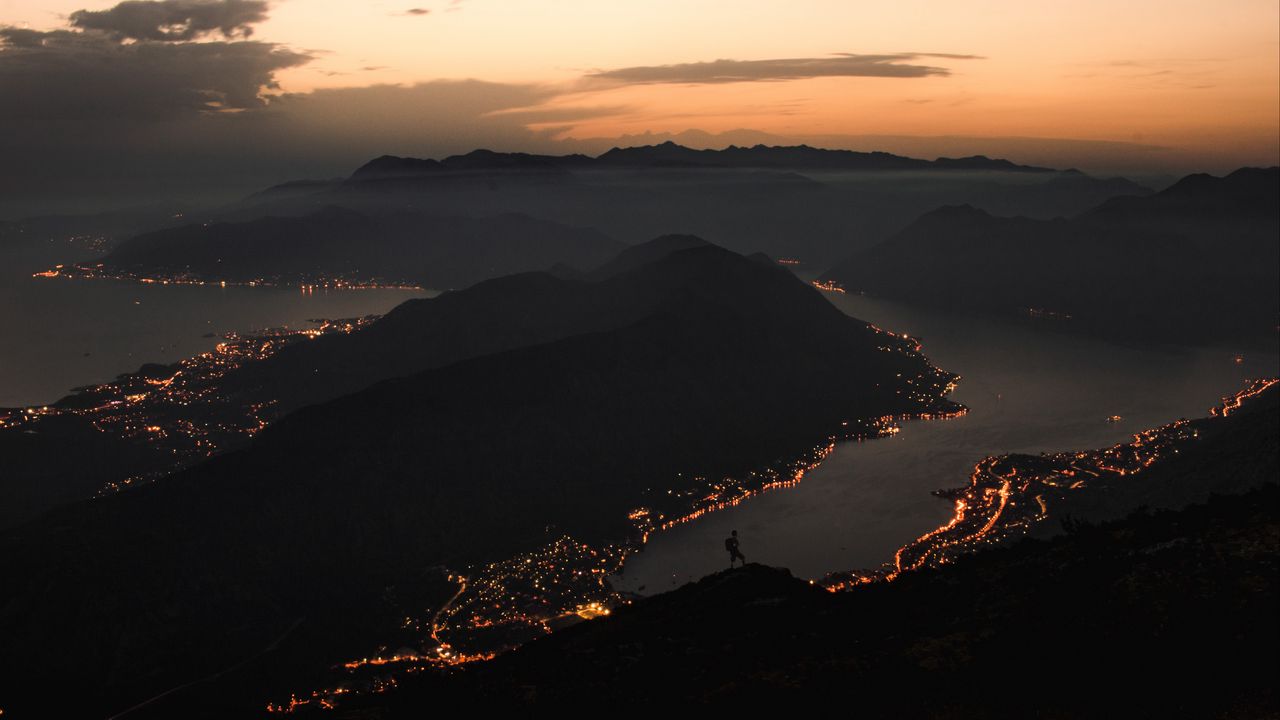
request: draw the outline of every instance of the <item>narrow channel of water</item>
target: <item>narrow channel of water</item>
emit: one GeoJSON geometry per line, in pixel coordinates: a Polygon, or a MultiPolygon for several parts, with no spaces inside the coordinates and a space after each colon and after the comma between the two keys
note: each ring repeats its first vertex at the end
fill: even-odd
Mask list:
{"type": "Polygon", "coordinates": [[[748,560],[789,568],[796,576],[816,578],[832,570],[876,567],[890,558],[897,548],[950,519],[950,504],[930,494],[934,489],[965,485],[974,464],[986,455],[1094,448],[1121,442],[1135,432],[1182,417],[1201,417],[1223,396],[1239,390],[1246,378],[1280,375],[1280,353],[1248,353],[1237,363],[1235,348],[1137,348],[1056,331],[1050,321],[1040,325],[947,314],[854,295],[829,295],[832,302],[849,314],[895,332],[905,332],[922,339],[925,353],[940,367],[963,376],[953,398],[970,407],[970,414],[954,420],[906,422],[900,434],[877,440],[843,443],[796,487],[763,494],[731,508],[652,536],[644,550],[629,559],[614,585],[620,589],[645,594],[661,592],[728,566],[722,540],[736,528],[748,560]]]}

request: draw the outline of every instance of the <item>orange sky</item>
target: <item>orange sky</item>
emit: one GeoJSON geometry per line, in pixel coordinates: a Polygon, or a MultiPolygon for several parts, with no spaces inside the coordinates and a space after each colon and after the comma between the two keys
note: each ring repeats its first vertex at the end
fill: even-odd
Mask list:
{"type": "MultiPolygon", "coordinates": [[[[545,123],[561,129],[561,137],[603,137],[650,131],[754,129],[793,137],[861,134],[1038,137],[1125,141],[1164,146],[1198,155],[1227,154],[1256,162],[1277,163],[1280,118],[1280,4],[1273,0],[1159,0],[1044,2],[1025,0],[850,2],[846,0],[649,0],[643,3],[596,0],[278,0],[253,37],[317,53],[315,61],[278,75],[284,90],[294,92],[375,84],[404,84],[446,78],[546,85],[559,91],[539,111],[591,108],[590,117],[545,123]],[[825,58],[833,53],[879,54],[908,52],[977,55],[982,59],[929,58],[912,61],[946,69],[951,74],[922,77],[833,77],[710,84],[646,84],[582,90],[581,77],[594,71],[729,59],[825,58]]],[[[0,0],[0,22],[52,29],[74,9],[111,7],[112,0],[0,0]]]]}

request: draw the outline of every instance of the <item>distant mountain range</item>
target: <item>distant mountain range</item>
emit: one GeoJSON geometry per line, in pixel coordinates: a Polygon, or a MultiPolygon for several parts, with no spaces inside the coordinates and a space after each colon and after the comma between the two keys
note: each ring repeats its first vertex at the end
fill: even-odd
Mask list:
{"type": "Polygon", "coordinates": [[[1148,340],[1207,342],[1274,342],[1280,307],[1280,169],[1245,168],[1222,178],[1193,174],[1154,196],[1119,196],[1071,219],[1042,220],[1022,217],[997,217],[970,206],[945,207],[927,214],[885,242],[858,253],[823,275],[853,290],[903,300],[963,310],[1021,313],[1058,320],[1061,327],[1148,340]]]}
{"type": "Polygon", "coordinates": [[[897,231],[924,212],[941,204],[971,203],[997,212],[1044,218],[1079,213],[1117,195],[1146,194],[1150,190],[1122,178],[1098,179],[1073,170],[1059,171],[980,156],[927,160],[884,153],[757,145],[698,151],[669,142],[657,145],[613,149],[596,157],[476,151],[439,160],[386,156],[369,161],[345,178],[293,181],[270,187],[225,207],[164,216],[44,219],[14,224],[13,234],[42,235],[62,227],[82,234],[101,224],[105,268],[124,274],[160,277],[185,274],[205,280],[309,282],[322,277],[364,282],[387,281],[454,289],[489,277],[545,267],[556,262],[587,268],[619,249],[613,242],[636,243],[670,232],[696,234],[735,251],[798,259],[806,272],[815,272],[897,231]],[[148,231],[129,234],[129,225],[148,231]]]}
{"type": "Polygon", "coordinates": [[[696,150],[669,141],[656,145],[612,149],[594,158],[580,154],[557,156],[496,152],[481,150],[436,161],[383,155],[354,171],[351,181],[439,172],[490,170],[533,170],[605,168],[753,168],[831,170],[965,170],[1052,173],[1053,169],[1015,164],[1009,161],[981,156],[927,160],[905,157],[888,153],[822,149],[803,145],[787,147],[757,145],[750,147],[730,146],[721,150],[708,149],[696,150]]]}
{"type": "Polygon", "coordinates": [[[228,453],[152,485],[91,502],[70,505],[0,535],[0,629],[7,650],[0,659],[0,696],[14,713],[46,701],[41,680],[53,676],[79,691],[63,702],[100,715],[264,653],[270,663],[223,700],[258,712],[267,689],[290,688],[342,660],[370,652],[370,642],[403,634],[404,617],[441,604],[455,591],[439,566],[462,568],[531,551],[564,534],[594,545],[623,541],[637,531],[627,514],[643,504],[658,512],[679,512],[698,477],[723,478],[785,462],[842,432],[844,421],[928,409],[939,401],[951,377],[935,369],[908,344],[843,314],[810,287],[766,258],[741,256],[697,240],[677,237],[630,249],[592,273],[517,275],[407,305],[338,343],[321,341],[242,383],[248,388],[310,369],[344,389],[391,374],[400,375],[330,401],[323,383],[291,385],[293,401],[317,401],[271,425],[245,450],[228,453]],[[350,367],[363,358],[370,370],[350,367]]]}

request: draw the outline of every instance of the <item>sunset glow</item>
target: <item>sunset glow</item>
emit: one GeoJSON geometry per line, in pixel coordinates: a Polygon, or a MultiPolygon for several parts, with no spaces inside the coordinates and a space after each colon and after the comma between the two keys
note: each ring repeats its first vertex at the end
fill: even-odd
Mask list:
{"type": "MultiPolygon", "coordinates": [[[[1226,7],[1210,2],[1084,2],[1065,5],[997,0],[963,3],[906,2],[883,6],[814,0],[786,3],[654,2],[643,8],[614,2],[453,0],[353,3],[336,0],[284,0],[268,4],[266,20],[245,26],[253,40],[306,56],[271,73],[279,87],[262,87],[264,95],[314,96],[319,107],[328,93],[347,99],[353,89],[377,87],[378,106],[371,119],[400,152],[430,154],[467,151],[472,146],[600,151],[610,144],[590,140],[697,130],[715,134],[745,129],[790,142],[935,156],[971,153],[978,137],[986,153],[1028,162],[1056,162],[1069,146],[1083,165],[1109,171],[1164,172],[1274,164],[1278,159],[1280,7],[1265,0],[1243,0],[1226,7]],[[743,71],[737,81],[709,83],[674,71],[657,81],[636,81],[636,70],[699,69],[716,62],[735,64],[743,71]],[[463,79],[491,83],[488,102],[459,102],[432,84],[463,79]],[[831,71],[830,61],[849,56],[896,56],[888,76],[852,67],[831,71]],[[797,61],[823,69],[772,78],[766,70],[778,61],[797,61]],[[454,123],[476,124],[480,129],[461,138],[454,123]],[[409,126],[433,137],[407,137],[409,126]],[[448,119],[434,116],[448,105],[448,119]]],[[[74,11],[110,8],[110,0],[10,0],[0,6],[0,23],[44,31],[62,28],[74,11]]],[[[294,101],[277,107],[308,132],[343,135],[343,121],[294,101]]],[[[742,133],[706,140],[711,146],[751,140],[742,133]]]]}

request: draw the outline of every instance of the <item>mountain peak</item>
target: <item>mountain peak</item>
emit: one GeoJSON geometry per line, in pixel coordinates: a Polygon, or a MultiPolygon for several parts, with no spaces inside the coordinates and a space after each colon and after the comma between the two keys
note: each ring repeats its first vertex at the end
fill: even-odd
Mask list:
{"type": "Polygon", "coordinates": [[[943,205],[923,215],[921,219],[955,220],[961,218],[986,218],[993,217],[986,211],[968,203],[952,205],[943,205]]]}
{"type": "Polygon", "coordinates": [[[613,276],[630,270],[657,262],[675,253],[691,249],[715,246],[699,237],[688,234],[667,234],[626,249],[591,273],[590,277],[597,279],[613,276]]]}
{"type": "Polygon", "coordinates": [[[382,155],[366,163],[355,171],[352,176],[360,178],[409,175],[431,170],[438,169],[440,162],[429,159],[422,159],[389,155],[382,155]]]}

